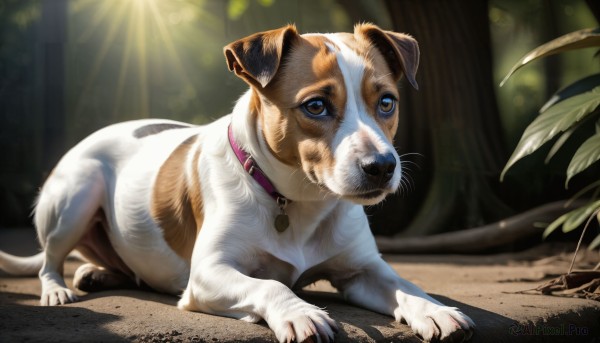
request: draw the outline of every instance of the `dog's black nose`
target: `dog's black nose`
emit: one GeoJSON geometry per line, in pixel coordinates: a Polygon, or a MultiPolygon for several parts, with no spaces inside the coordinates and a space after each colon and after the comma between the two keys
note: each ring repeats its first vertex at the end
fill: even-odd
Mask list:
{"type": "Polygon", "coordinates": [[[372,184],[376,186],[380,186],[384,183],[388,182],[392,177],[394,173],[396,165],[396,159],[392,153],[387,153],[385,154],[379,154],[372,156],[370,156],[360,161],[360,165],[365,175],[372,184]]]}

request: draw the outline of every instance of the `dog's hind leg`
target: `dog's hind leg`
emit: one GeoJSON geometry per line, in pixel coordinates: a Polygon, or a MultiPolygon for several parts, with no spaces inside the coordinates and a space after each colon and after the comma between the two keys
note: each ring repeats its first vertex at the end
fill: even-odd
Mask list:
{"type": "Polygon", "coordinates": [[[82,264],[76,271],[73,280],[73,286],[78,289],[85,292],[94,292],[113,289],[124,289],[137,288],[136,282],[128,276],[122,273],[109,270],[103,267],[98,266],[91,263],[82,264]]]}
{"type": "Polygon", "coordinates": [[[90,223],[90,227],[78,243],[76,248],[90,263],[85,264],[80,266],[75,273],[73,281],[73,286],[81,291],[90,292],[113,289],[135,288],[138,286],[135,280],[134,274],[126,264],[122,260],[113,247],[108,235],[110,228],[105,214],[103,210],[99,210],[92,221],[90,223]]]}
{"type": "Polygon", "coordinates": [[[42,287],[40,305],[57,305],[77,301],[76,295],[67,287],[63,278],[63,267],[65,258],[74,248],[90,227],[90,222],[100,207],[105,194],[105,183],[100,162],[96,160],[76,160],[59,164],[42,189],[35,212],[35,222],[40,243],[44,251],[44,261],[39,273],[42,287]]]}

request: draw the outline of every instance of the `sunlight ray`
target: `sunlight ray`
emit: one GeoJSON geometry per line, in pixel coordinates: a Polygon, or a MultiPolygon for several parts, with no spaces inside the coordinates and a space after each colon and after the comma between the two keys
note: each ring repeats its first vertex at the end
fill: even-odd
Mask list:
{"type": "Polygon", "coordinates": [[[110,47],[112,46],[119,28],[122,24],[124,15],[130,2],[119,2],[121,4],[117,10],[117,14],[111,22],[108,32],[96,57],[88,76],[85,81],[84,86],[80,94],[75,113],[76,117],[80,115],[83,108],[84,102],[83,104],[84,95],[89,92],[98,74],[110,47]]]}
{"type": "Polygon", "coordinates": [[[124,87],[130,63],[133,44],[134,34],[134,27],[135,21],[131,19],[128,24],[127,32],[127,36],[125,44],[125,51],[121,58],[121,62],[119,70],[119,76],[115,93],[114,107],[112,113],[113,118],[117,118],[119,109],[121,105],[121,101],[123,97],[124,87]]]}
{"type": "Polygon", "coordinates": [[[139,60],[138,66],[139,76],[139,87],[140,91],[139,96],[140,111],[139,115],[143,117],[148,117],[149,114],[147,72],[147,64],[146,27],[146,11],[144,7],[154,2],[150,1],[145,1],[137,0],[136,5],[142,7],[138,9],[136,19],[136,37],[139,60]]]}
{"type": "Polygon", "coordinates": [[[158,28],[158,30],[162,40],[165,44],[168,52],[170,56],[174,61],[174,66],[177,72],[183,79],[187,86],[191,87],[195,95],[196,91],[188,75],[185,71],[177,50],[174,45],[172,37],[169,31],[164,22],[163,18],[159,12],[155,2],[150,2],[149,7],[152,13],[152,16],[158,28]]]}
{"type": "MultiPolygon", "coordinates": [[[[96,30],[102,22],[106,19],[108,14],[114,9],[114,1],[102,1],[100,7],[100,9],[95,12],[92,19],[90,23],[82,33],[77,38],[79,42],[87,41],[96,30]]],[[[89,3],[88,6],[98,3],[94,1],[90,1],[90,5],[89,3]]]]}

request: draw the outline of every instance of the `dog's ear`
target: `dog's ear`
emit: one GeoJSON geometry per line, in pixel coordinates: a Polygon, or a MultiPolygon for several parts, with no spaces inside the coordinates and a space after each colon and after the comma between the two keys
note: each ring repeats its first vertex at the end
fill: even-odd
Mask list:
{"type": "Polygon", "coordinates": [[[291,45],[295,39],[300,38],[294,25],[289,25],[279,29],[257,33],[231,43],[224,48],[225,55],[230,72],[231,71],[254,86],[266,87],[274,77],[278,70],[282,59],[286,52],[290,49],[291,45]]]}
{"type": "Polygon", "coordinates": [[[386,60],[392,72],[395,79],[399,80],[403,73],[411,85],[418,90],[418,85],[416,81],[416,77],[419,61],[419,49],[417,41],[409,35],[390,31],[385,31],[374,25],[370,24],[360,24],[355,27],[355,35],[363,36],[375,46],[379,50],[386,60]]]}

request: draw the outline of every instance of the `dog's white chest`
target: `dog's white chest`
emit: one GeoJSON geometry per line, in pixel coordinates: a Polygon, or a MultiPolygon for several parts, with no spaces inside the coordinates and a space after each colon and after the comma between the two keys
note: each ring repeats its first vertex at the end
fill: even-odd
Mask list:
{"type": "MultiPolygon", "coordinates": [[[[301,207],[292,203],[289,208],[290,228],[282,233],[277,232],[275,228],[271,228],[254,242],[256,250],[238,257],[238,263],[242,263],[245,274],[255,278],[277,280],[289,287],[306,285],[315,281],[327,269],[332,269],[331,259],[341,253],[358,235],[363,234],[357,228],[366,223],[366,217],[361,206],[343,202],[316,202],[309,205],[305,204],[301,207]],[[335,230],[341,226],[347,226],[348,230],[335,230]]],[[[255,240],[249,237],[249,241],[255,240]]]]}

